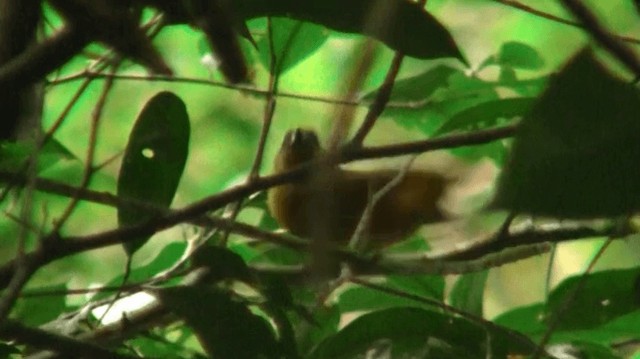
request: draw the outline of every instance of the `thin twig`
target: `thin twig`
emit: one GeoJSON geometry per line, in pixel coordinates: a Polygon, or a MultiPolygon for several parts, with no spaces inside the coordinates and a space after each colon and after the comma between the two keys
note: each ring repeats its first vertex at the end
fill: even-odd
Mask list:
{"type": "MultiPolygon", "coordinates": [[[[583,24],[554,15],[534,8],[514,0],[491,0],[493,1],[509,7],[515,8],[523,11],[538,17],[546,19],[551,21],[578,28],[584,28],[583,24]]],[[[608,35],[617,39],[623,41],[637,45],[640,45],[640,39],[609,33],[608,35]]]]}
{"type": "Polygon", "coordinates": [[[636,78],[640,78],[640,62],[633,51],[618,39],[606,31],[604,27],[593,13],[580,0],[561,0],[564,6],[572,12],[582,23],[585,29],[605,48],[626,66],[634,74],[636,78]]]}
{"type": "Polygon", "coordinates": [[[273,33],[272,20],[269,16],[267,19],[267,34],[270,58],[270,63],[269,67],[270,71],[268,89],[263,117],[263,121],[260,137],[253,164],[250,173],[248,181],[251,181],[259,176],[259,173],[263,159],[265,147],[277,103],[275,95],[278,89],[279,75],[282,59],[281,60],[279,65],[275,52],[275,48],[273,40],[273,33]]]}
{"type": "MultiPolygon", "coordinates": [[[[419,141],[390,145],[370,147],[348,152],[340,155],[338,160],[342,163],[363,159],[399,156],[427,152],[447,148],[478,145],[510,137],[515,133],[516,127],[515,125],[467,133],[456,134],[419,141]]],[[[63,183],[43,178],[35,178],[35,188],[45,192],[70,197],[76,194],[83,200],[110,206],[126,205],[149,211],[160,210],[157,206],[138,200],[127,198],[121,198],[109,192],[95,191],[88,189],[83,189],[63,183]]],[[[245,192],[249,194],[264,190],[276,185],[297,181],[305,174],[309,167],[305,169],[299,169],[282,173],[277,175],[266,176],[251,185],[247,184],[224,191],[208,198],[213,201],[215,197],[229,195],[233,197],[229,203],[237,199],[232,196],[240,196],[237,191],[245,192]],[[270,184],[273,180],[276,184],[270,184]]],[[[26,178],[18,174],[0,171],[0,182],[8,183],[14,182],[18,185],[26,185],[26,178]]]]}
{"type": "MultiPolygon", "coordinates": [[[[270,59],[269,69],[270,71],[268,88],[263,116],[261,131],[258,144],[251,169],[246,182],[249,186],[254,180],[258,178],[264,155],[264,151],[270,129],[276,106],[276,98],[274,94],[276,92],[279,78],[279,64],[275,52],[275,48],[273,40],[273,34],[272,19],[267,16],[267,36],[269,49],[270,59]]],[[[228,205],[224,215],[231,220],[235,220],[242,208],[242,204],[246,197],[242,197],[232,204],[228,205]]],[[[226,245],[230,232],[226,230],[222,236],[221,245],[226,245]]]]}
{"type": "Polygon", "coordinates": [[[14,340],[18,343],[34,348],[49,350],[54,350],[68,357],[79,357],[113,359],[133,359],[134,357],[112,351],[91,343],[56,334],[39,329],[27,327],[13,320],[8,320],[0,329],[0,337],[6,340],[14,340]]]}
{"type": "Polygon", "coordinates": [[[13,261],[15,264],[16,269],[12,273],[11,279],[6,288],[6,290],[0,302],[0,327],[5,324],[5,322],[22,289],[27,282],[38,267],[38,263],[35,261],[31,261],[32,257],[27,254],[22,255],[17,255],[13,261]]]}
{"type": "MultiPolygon", "coordinates": [[[[39,265],[73,254],[114,244],[123,243],[129,239],[146,235],[151,235],[157,232],[171,227],[177,224],[199,218],[208,212],[256,192],[265,190],[271,187],[300,180],[309,173],[309,169],[315,167],[315,162],[283,173],[258,178],[252,184],[242,184],[195,202],[181,209],[169,213],[141,224],[109,230],[86,236],[74,237],[67,237],[64,241],[60,241],[54,251],[47,251],[43,253],[41,249],[26,255],[37,258],[39,265]]],[[[395,156],[412,153],[419,153],[436,149],[456,147],[461,145],[480,144],[511,136],[515,132],[516,126],[510,126],[466,134],[453,135],[405,144],[369,148],[347,153],[339,158],[340,162],[374,157],[395,156]]],[[[16,268],[16,261],[11,261],[0,267],[0,287],[4,287],[16,268]]]]}
{"type": "MultiPolygon", "coordinates": [[[[358,52],[362,54],[356,64],[348,80],[343,96],[349,101],[356,101],[358,92],[362,87],[373,65],[376,51],[376,45],[372,39],[367,39],[358,52]]],[[[339,105],[336,109],[332,129],[327,146],[327,150],[330,155],[335,153],[349,132],[354,118],[355,110],[352,106],[339,105]]]]}
{"type": "Polygon", "coordinates": [[[365,138],[373,127],[376,121],[382,113],[390,99],[391,93],[398,73],[405,55],[400,52],[396,52],[382,85],[378,90],[377,94],[366,115],[364,121],[353,138],[350,143],[351,146],[361,146],[365,138]]]}
{"type": "Polygon", "coordinates": [[[548,343],[555,329],[560,323],[563,314],[566,311],[587,282],[588,276],[592,271],[596,263],[602,256],[608,247],[613,242],[613,237],[609,237],[594,256],[578,281],[575,287],[551,316],[551,320],[544,335],[538,345],[538,349],[533,355],[532,359],[539,359],[542,355],[544,349],[548,343]]]}
{"type": "MultiPolygon", "coordinates": [[[[201,85],[238,91],[259,96],[268,96],[270,93],[268,89],[258,89],[248,85],[238,84],[234,85],[219,81],[204,79],[185,77],[170,77],[159,75],[136,75],[116,74],[112,75],[93,71],[85,70],[80,73],[56,80],[49,81],[48,85],[56,85],[88,78],[99,79],[104,79],[110,77],[124,81],[157,82],[182,83],[196,85],[201,85]]],[[[373,101],[358,99],[336,98],[330,97],[309,95],[279,91],[272,94],[280,98],[287,98],[304,101],[314,102],[332,105],[354,106],[354,107],[371,105],[373,101]]],[[[391,101],[387,103],[387,108],[419,109],[433,103],[450,102],[451,98],[441,100],[427,99],[415,101],[391,101]]],[[[470,91],[453,98],[455,100],[477,97],[476,91],[470,91]]],[[[494,85],[498,86],[498,82],[494,85]]]]}
{"type": "Polygon", "coordinates": [[[367,248],[370,238],[366,233],[367,229],[369,228],[374,210],[379,201],[402,182],[406,176],[417,156],[413,156],[393,178],[375,193],[373,193],[364,210],[349,243],[349,247],[357,251],[367,248]]]}
{"type": "Polygon", "coordinates": [[[486,240],[477,241],[481,243],[461,253],[454,253],[440,257],[443,259],[461,261],[475,259],[479,258],[488,253],[497,253],[512,248],[540,243],[559,243],[580,238],[585,238],[604,237],[613,235],[620,236],[630,235],[633,232],[627,231],[622,231],[614,225],[607,225],[600,228],[596,228],[589,226],[582,226],[573,224],[560,227],[556,225],[544,225],[519,231],[516,233],[510,233],[508,241],[498,240],[495,234],[486,240]]]}
{"type": "MultiPolygon", "coordinates": [[[[26,254],[26,244],[28,233],[30,229],[26,226],[20,226],[17,241],[17,246],[15,258],[15,271],[10,281],[6,291],[0,300],[0,326],[4,323],[7,318],[21,291],[37,268],[26,254]]],[[[20,213],[20,221],[26,223],[30,223],[32,217],[33,195],[35,191],[35,181],[40,153],[40,149],[37,149],[29,158],[24,165],[27,179],[25,189],[22,200],[22,205],[20,213]]],[[[36,135],[36,142],[40,136],[36,135]]]]}
{"type": "Polygon", "coordinates": [[[545,279],[544,296],[545,300],[548,300],[551,289],[551,282],[555,261],[557,253],[557,244],[552,244],[549,252],[549,256],[546,274],[545,279]]]}
{"type": "MultiPolygon", "coordinates": [[[[66,118],[82,95],[93,81],[96,77],[84,77],[82,82],[63,110],[44,135],[40,138],[36,144],[36,151],[40,151],[53,136],[63,123],[66,118]]],[[[115,56],[121,61],[119,56],[111,49],[85,69],[85,72],[91,72],[102,71],[110,65],[109,59],[115,56]]],[[[143,26],[144,29],[151,29],[150,38],[154,38],[162,28],[163,24],[161,16],[156,16],[143,26]]],[[[5,187],[0,194],[0,202],[2,202],[8,193],[13,188],[13,183],[5,187]]],[[[117,78],[112,70],[105,79],[112,78],[112,81],[117,78]]],[[[26,170],[27,163],[17,172],[21,173],[26,170]]]]}
{"type": "MultiPolygon", "coordinates": [[[[401,51],[396,51],[381,87],[379,88],[375,98],[368,111],[362,124],[350,142],[348,146],[357,147],[361,147],[364,140],[373,127],[375,123],[386,107],[389,102],[392,91],[403,60],[405,55],[401,51]]],[[[427,0],[421,0],[417,2],[420,7],[425,7],[427,0]]]]}
{"type": "MultiPolygon", "coordinates": [[[[97,143],[99,124],[105,105],[107,97],[113,85],[113,80],[107,79],[104,84],[102,92],[92,112],[89,134],[89,139],[82,180],[79,186],[78,185],[79,192],[87,188],[90,182],[94,172],[94,159],[97,143]]],[[[74,194],[70,202],[61,216],[57,219],[52,233],[57,233],[71,216],[80,199],[78,194],[74,194]]],[[[117,69],[118,65],[113,68],[114,73],[117,69]]]]}

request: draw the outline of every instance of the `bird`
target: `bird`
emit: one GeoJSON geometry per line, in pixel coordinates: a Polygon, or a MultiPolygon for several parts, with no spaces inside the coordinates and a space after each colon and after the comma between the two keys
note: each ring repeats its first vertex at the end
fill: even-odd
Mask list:
{"type": "MultiPolygon", "coordinates": [[[[347,244],[353,236],[367,206],[374,194],[399,175],[399,171],[387,169],[351,170],[336,166],[318,166],[304,180],[273,187],[268,191],[267,202],[269,210],[280,226],[292,234],[303,238],[324,240],[342,245],[347,244]]],[[[445,220],[447,216],[438,203],[445,193],[450,180],[441,174],[423,170],[408,169],[400,181],[381,197],[375,204],[370,215],[369,225],[362,233],[367,236],[371,247],[382,248],[399,241],[411,234],[421,225],[445,220]]],[[[320,158],[325,154],[315,131],[309,129],[295,128],[286,133],[275,159],[274,168],[275,173],[283,173],[320,158]]]]}

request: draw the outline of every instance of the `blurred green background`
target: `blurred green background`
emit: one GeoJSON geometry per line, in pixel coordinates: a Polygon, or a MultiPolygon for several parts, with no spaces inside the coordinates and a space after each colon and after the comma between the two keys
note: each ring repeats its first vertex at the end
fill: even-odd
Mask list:
{"type": "MultiPolygon", "coordinates": [[[[171,82],[119,79],[109,95],[99,130],[96,158],[98,164],[117,156],[94,176],[90,189],[115,192],[120,159],[135,119],[145,102],[159,91],[170,90],[185,101],[191,120],[192,135],[188,163],[172,207],[178,208],[218,192],[231,185],[243,181],[251,166],[261,128],[265,101],[263,96],[209,84],[196,84],[178,80],[171,82]]],[[[411,78],[441,64],[449,64],[488,82],[496,81],[500,75],[499,66],[488,66],[475,72],[486,59],[498,54],[503,44],[512,41],[534,48],[544,64],[535,70],[515,69],[518,79],[533,79],[556,70],[588,40],[581,30],[541,18],[492,1],[468,0],[430,0],[427,9],[448,27],[471,65],[469,70],[453,60],[430,61],[405,58],[398,80],[411,78]]],[[[350,74],[350,65],[364,37],[333,32],[316,25],[304,25],[306,29],[285,55],[300,58],[279,77],[279,92],[341,99],[344,81],[350,74]]],[[[487,290],[485,311],[490,317],[514,306],[543,299],[548,256],[541,256],[492,270],[487,290]]],[[[75,288],[104,283],[122,273],[126,256],[118,245],[57,261],[36,274],[29,286],[63,284],[75,288]]],[[[40,175],[72,184],[80,183],[86,152],[91,114],[105,80],[95,79],[77,102],[55,136],[76,158],[59,161],[40,175]]],[[[203,34],[185,25],[165,27],[154,41],[178,77],[208,80],[222,83],[222,76],[205,61],[210,56],[203,34]]],[[[313,128],[326,136],[336,110],[336,105],[307,100],[279,97],[260,174],[270,174],[272,161],[285,131],[298,126],[313,128]]],[[[113,228],[117,225],[115,208],[82,202],[63,229],[63,234],[83,235],[113,228]]],[[[640,36],[640,23],[630,1],[593,1],[588,1],[615,34],[640,36]]],[[[553,270],[552,284],[569,275],[581,272],[601,241],[583,241],[560,246],[553,270]]],[[[258,44],[257,49],[242,39],[252,69],[256,89],[266,89],[269,77],[265,19],[255,19],[248,24],[258,44]]],[[[392,143],[425,137],[432,134],[397,124],[402,121],[394,111],[387,111],[382,117],[367,140],[368,144],[392,143]]],[[[48,129],[69,103],[81,84],[80,80],[46,86],[43,126],[48,129]]],[[[134,258],[134,268],[150,261],[168,242],[181,241],[194,234],[186,225],[157,234],[134,258]]],[[[69,203],[66,198],[36,192],[33,224],[49,228],[53,219],[69,203]]],[[[599,267],[623,267],[636,264],[637,244],[618,241],[611,247],[599,267]]],[[[393,52],[380,44],[374,67],[361,92],[365,94],[374,90],[382,83],[393,52]]],[[[5,219],[0,225],[0,257],[3,261],[14,257],[14,242],[19,225],[5,219]]],[[[78,56],[58,72],[49,76],[51,80],[82,73],[93,60],[90,56],[78,56]]],[[[523,3],[564,18],[571,18],[554,0],[530,0],[523,3]]],[[[119,74],[145,76],[145,69],[126,61],[119,74]]],[[[285,31],[295,25],[292,20],[274,19],[275,32],[285,31]]],[[[466,156],[478,162],[497,148],[480,146],[474,156],[466,156]]],[[[106,50],[98,45],[91,45],[85,54],[103,54],[106,50]]],[[[367,106],[358,106],[355,119],[362,119],[367,106]]],[[[247,221],[256,221],[259,214],[253,213],[242,218],[247,221]]],[[[54,26],[57,22],[55,14],[49,13],[48,18],[54,26]]],[[[13,211],[15,203],[7,203],[4,210],[13,211]]]]}

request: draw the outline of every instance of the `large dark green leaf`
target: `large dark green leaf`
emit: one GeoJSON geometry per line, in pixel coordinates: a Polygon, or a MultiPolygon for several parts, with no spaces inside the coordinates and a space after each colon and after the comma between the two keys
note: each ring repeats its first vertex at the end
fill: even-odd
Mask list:
{"type": "MultiPolygon", "coordinates": [[[[437,20],[414,2],[406,0],[310,0],[306,1],[288,0],[226,0],[227,4],[238,20],[247,20],[266,16],[283,17],[315,23],[342,32],[362,34],[376,38],[395,50],[401,51],[409,56],[425,59],[452,57],[465,62],[464,58],[457,47],[447,29],[437,20]],[[376,15],[372,15],[372,11],[377,11],[376,15]]],[[[188,20],[188,11],[176,1],[170,0],[153,1],[145,0],[148,4],[162,8],[173,23],[184,22],[188,20]]]]}
{"type": "MultiPolygon", "coordinates": [[[[119,197],[144,201],[160,208],[169,208],[175,193],[182,174],[188,153],[190,130],[189,119],[185,105],[181,99],[172,93],[168,92],[161,92],[148,101],[137,119],[129,138],[119,175],[117,192],[119,197]]],[[[120,205],[118,209],[118,222],[120,226],[127,226],[141,223],[152,218],[154,214],[134,207],[120,205]]],[[[130,256],[148,240],[147,236],[123,243],[125,249],[130,256]]]]}
{"type": "Polygon", "coordinates": [[[404,0],[352,0],[348,1],[336,0],[316,0],[312,1],[278,0],[265,1],[261,0],[245,0],[232,2],[241,17],[248,18],[267,16],[285,16],[300,20],[317,23],[338,31],[363,34],[376,38],[395,50],[399,50],[412,57],[427,58],[453,57],[465,61],[448,31],[432,16],[419,7],[416,3],[404,0]],[[375,17],[371,18],[372,11],[378,11],[375,17]],[[387,15],[387,19],[380,19],[387,15]],[[387,21],[381,24],[380,20],[387,21]]]}
{"type": "Polygon", "coordinates": [[[639,291],[640,275],[640,268],[623,270],[608,270],[588,275],[578,294],[574,296],[573,294],[579,284],[583,280],[581,276],[572,277],[564,281],[551,293],[547,304],[546,313],[547,320],[555,320],[554,316],[561,315],[560,321],[557,327],[558,330],[570,330],[595,328],[604,324],[615,318],[635,311],[640,309],[640,295],[639,291]],[[568,305],[566,301],[572,298],[568,305]]]}
{"type": "Polygon", "coordinates": [[[230,358],[246,359],[261,358],[279,358],[279,350],[272,329],[264,319],[252,313],[247,306],[231,299],[228,293],[223,292],[211,287],[194,287],[176,286],[157,290],[155,294],[168,309],[185,321],[188,326],[192,328],[204,350],[212,357],[221,359],[230,358]]]}
{"type": "Polygon", "coordinates": [[[638,117],[639,93],[634,87],[613,76],[595,59],[590,51],[581,51],[550,84],[548,88],[523,121],[516,136],[511,157],[501,177],[495,202],[497,206],[520,212],[551,216],[580,218],[624,215],[640,209],[640,123],[638,117]]]}
{"type": "Polygon", "coordinates": [[[365,353],[374,351],[387,353],[389,358],[425,357],[436,358],[482,358],[486,356],[487,345],[491,345],[492,357],[503,358],[509,353],[526,353],[526,350],[513,343],[502,334],[496,331],[488,335],[484,329],[464,319],[448,314],[411,307],[404,307],[377,311],[359,317],[335,335],[322,342],[312,354],[310,358],[351,358],[362,357],[365,353]]]}
{"type": "Polygon", "coordinates": [[[191,266],[194,268],[203,267],[209,270],[207,281],[211,284],[221,280],[232,279],[238,280],[250,283],[252,279],[250,271],[243,259],[237,254],[226,248],[217,246],[207,245],[201,245],[191,256],[191,266]]]}

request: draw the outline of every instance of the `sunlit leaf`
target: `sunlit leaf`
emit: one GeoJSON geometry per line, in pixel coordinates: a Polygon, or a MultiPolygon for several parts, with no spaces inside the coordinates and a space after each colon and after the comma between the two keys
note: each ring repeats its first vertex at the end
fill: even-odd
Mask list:
{"type": "Polygon", "coordinates": [[[36,288],[30,288],[29,291],[34,292],[56,292],[61,294],[52,295],[48,295],[20,298],[17,302],[13,311],[12,317],[19,320],[26,325],[38,326],[53,320],[57,318],[58,314],[70,309],[66,304],[66,297],[63,293],[67,288],[66,284],[60,284],[58,285],[44,286],[36,288]]]}
{"type": "MultiPolygon", "coordinates": [[[[283,18],[272,18],[273,41],[275,57],[279,70],[283,73],[310,55],[324,43],[328,35],[327,31],[315,24],[283,18]]],[[[260,56],[260,60],[265,68],[269,68],[271,60],[268,37],[266,33],[256,41],[260,56]]]]}
{"type": "Polygon", "coordinates": [[[540,303],[519,307],[504,313],[494,319],[495,323],[520,332],[530,335],[538,334],[539,335],[543,334],[546,328],[543,321],[544,319],[544,304],[540,303]]]}
{"type": "Polygon", "coordinates": [[[466,312],[480,316],[483,316],[484,291],[489,272],[485,270],[480,272],[466,274],[461,276],[456,282],[449,296],[451,304],[452,305],[466,312]]]}
{"type": "MultiPolygon", "coordinates": [[[[129,137],[118,179],[118,187],[117,192],[119,197],[144,201],[160,208],[169,208],[175,193],[182,174],[188,153],[190,130],[189,119],[184,102],[175,95],[169,92],[161,92],[148,101],[139,116],[129,137]]],[[[155,215],[131,206],[119,205],[118,210],[118,222],[121,227],[142,223],[150,219],[155,215]]],[[[123,243],[127,253],[131,255],[148,240],[148,236],[123,243]]]]}

